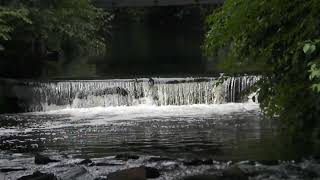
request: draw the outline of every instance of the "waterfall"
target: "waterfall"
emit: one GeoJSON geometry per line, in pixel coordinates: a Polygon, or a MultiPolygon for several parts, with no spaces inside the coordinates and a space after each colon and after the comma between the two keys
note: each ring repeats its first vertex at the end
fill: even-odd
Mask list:
{"type": "Polygon", "coordinates": [[[101,106],[105,107],[112,106],[130,106],[142,104],[150,104],[159,106],[176,105],[211,104],[234,102],[247,102],[249,97],[242,94],[251,87],[261,78],[257,76],[241,76],[239,77],[230,77],[217,86],[218,78],[161,78],[121,79],[99,80],[72,80],[58,81],[40,82],[32,81],[20,82],[13,86],[11,91],[19,100],[19,105],[27,111],[43,111],[66,108],[84,108],[101,106]]]}

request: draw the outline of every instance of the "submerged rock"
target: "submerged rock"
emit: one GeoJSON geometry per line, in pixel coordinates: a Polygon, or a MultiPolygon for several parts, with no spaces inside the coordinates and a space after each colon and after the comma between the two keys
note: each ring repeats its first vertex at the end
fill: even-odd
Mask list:
{"type": "Polygon", "coordinates": [[[159,171],[155,168],[147,167],[141,166],[143,167],[132,168],[115,172],[114,173],[110,173],[107,177],[108,180],[145,180],[149,178],[158,178],[160,175],[159,171]]]}
{"type": "Polygon", "coordinates": [[[36,154],[35,157],[35,164],[39,164],[43,165],[54,162],[59,162],[59,160],[55,160],[51,159],[48,157],[38,154],[36,154]]]}
{"type": "Polygon", "coordinates": [[[93,161],[89,159],[85,159],[83,160],[77,164],[84,165],[85,165],[93,163],[93,161]]]}
{"type": "Polygon", "coordinates": [[[77,167],[75,167],[71,169],[65,173],[63,175],[59,176],[61,180],[93,180],[94,178],[85,167],[81,166],[77,167]]]}
{"type": "Polygon", "coordinates": [[[274,166],[275,165],[279,165],[279,161],[277,160],[260,160],[256,162],[259,163],[263,165],[274,166]]]}
{"type": "Polygon", "coordinates": [[[58,180],[56,176],[54,174],[50,174],[42,173],[38,171],[35,172],[31,175],[24,176],[17,179],[18,180],[58,180]]]}
{"type": "Polygon", "coordinates": [[[123,160],[126,161],[130,159],[135,159],[133,160],[139,159],[139,156],[135,155],[127,154],[119,154],[115,156],[115,159],[119,160],[123,160]]]}

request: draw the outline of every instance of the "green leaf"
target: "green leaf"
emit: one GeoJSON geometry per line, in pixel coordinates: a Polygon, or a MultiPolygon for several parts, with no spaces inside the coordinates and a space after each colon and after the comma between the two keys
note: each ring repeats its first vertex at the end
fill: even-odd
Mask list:
{"type": "Polygon", "coordinates": [[[313,44],[308,43],[304,45],[303,50],[306,55],[310,55],[315,52],[316,48],[317,47],[313,44]]]}
{"type": "Polygon", "coordinates": [[[313,84],[312,87],[313,90],[317,92],[320,92],[320,84],[313,84]]]}

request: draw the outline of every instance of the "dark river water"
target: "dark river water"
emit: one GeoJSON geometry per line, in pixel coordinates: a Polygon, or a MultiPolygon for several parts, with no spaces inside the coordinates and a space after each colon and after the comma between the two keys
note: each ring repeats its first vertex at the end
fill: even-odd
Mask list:
{"type": "Polygon", "coordinates": [[[18,126],[1,128],[1,150],[7,150],[11,152],[20,153],[39,151],[50,151],[80,157],[99,157],[108,156],[120,153],[127,153],[177,157],[181,158],[188,157],[209,157],[222,160],[239,159],[277,158],[276,155],[265,155],[264,138],[273,138],[274,130],[269,120],[263,119],[261,115],[257,104],[251,103],[243,104],[229,103],[231,104],[210,105],[166,106],[138,105],[140,106],[76,109],[69,109],[39,113],[33,113],[1,115],[2,121],[18,120],[18,126]]]}

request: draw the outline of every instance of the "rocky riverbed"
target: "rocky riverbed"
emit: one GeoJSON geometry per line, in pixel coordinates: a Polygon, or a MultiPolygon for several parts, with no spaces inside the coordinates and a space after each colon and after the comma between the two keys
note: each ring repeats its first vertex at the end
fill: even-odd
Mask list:
{"type": "Polygon", "coordinates": [[[34,155],[16,154],[9,155],[3,153],[0,162],[0,179],[3,180],[57,180],[102,180],[104,179],[117,180],[171,179],[176,180],[241,180],[252,179],[256,180],[273,179],[320,179],[320,165],[318,161],[314,160],[290,161],[240,161],[236,162],[230,161],[216,161],[212,159],[174,159],[165,157],[140,155],[122,154],[101,158],[84,159],[76,158],[60,155],[54,155],[50,157],[38,154],[34,155]]]}

